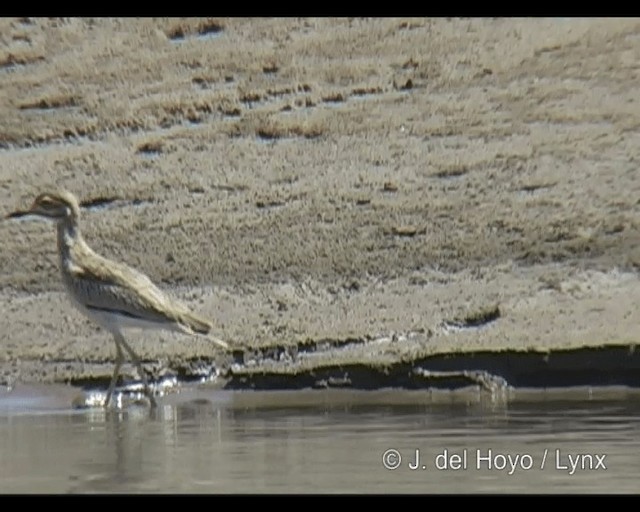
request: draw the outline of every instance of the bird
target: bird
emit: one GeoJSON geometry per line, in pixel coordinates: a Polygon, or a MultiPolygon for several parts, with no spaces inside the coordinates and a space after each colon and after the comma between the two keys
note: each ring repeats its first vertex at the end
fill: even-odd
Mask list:
{"type": "Polygon", "coordinates": [[[57,223],[57,243],[60,267],[64,285],[74,305],[87,317],[111,333],[116,345],[115,367],[104,402],[105,409],[109,406],[125,356],[123,350],[127,352],[135,366],[143,382],[145,393],[152,407],[157,406],[139,357],[126,340],[122,332],[123,328],[164,329],[192,335],[203,335],[225,350],[228,344],[212,335],[213,324],[197,315],[179,301],[170,297],[151,281],[147,275],[123,263],[108,259],[92,250],[82,236],[80,229],[80,209],[78,201],[72,193],[66,190],[59,190],[54,192],[44,192],[37,196],[28,210],[15,212],[8,217],[34,215],[51,219],[57,223]]]}

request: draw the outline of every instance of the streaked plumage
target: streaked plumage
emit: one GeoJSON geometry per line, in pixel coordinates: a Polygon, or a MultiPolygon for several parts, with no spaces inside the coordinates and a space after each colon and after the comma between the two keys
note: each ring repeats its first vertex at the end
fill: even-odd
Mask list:
{"type": "Polygon", "coordinates": [[[149,389],[146,377],[138,357],[124,339],[121,329],[131,327],[167,329],[193,335],[198,334],[204,335],[222,347],[228,348],[226,343],[210,335],[213,324],[193,313],[181,303],[170,298],[145,275],[124,264],[110,260],[96,253],[86,244],[81,235],[78,224],[80,212],[76,198],[68,191],[40,194],[28,211],[19,213],[39,215],[57,220],[57,238],[61,272],[67,289],[76,306],[86,315],[111,332],[116,343],[116,364],[104,406],[109,404],[124,357],[123,348],[129,353],[140,374],[151,403],[155,406],[155,401],[149,389]]]}

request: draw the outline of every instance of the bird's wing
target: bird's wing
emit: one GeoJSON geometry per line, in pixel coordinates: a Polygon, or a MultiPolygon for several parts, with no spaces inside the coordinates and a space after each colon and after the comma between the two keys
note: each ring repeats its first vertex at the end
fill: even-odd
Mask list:
{"type": "Polygon", "coordinates": [[[108,260],[94,253],[91,258],[84,258],[82,265],[76,264],[67,269],[72,278],[69,283],[75,296],[90,309],[107,310],[133,317],[163,323],[176,323],[180,321],[180,315],[187,312],[186,308],[178,302],[171,299],[150,280],[147,276],[124,264],[108,260]]]}
{"type": "Polygon", "coordinates": [[[198,316],[177,300],[170,298],[151,281],[147,276],[127,265],[109,260],[93,252],[82,258],[82,264],[77,264],[78,258],[75,258],[75,263],[65,269],[71,278],[68,282],[72,292],[78,300],[90,309],[108,311],[135,318],[176,326],[186,333],[206,335],[209,339],[224,348],[229,348],[227,343],[211,335],[212,323],[198,316]]]}

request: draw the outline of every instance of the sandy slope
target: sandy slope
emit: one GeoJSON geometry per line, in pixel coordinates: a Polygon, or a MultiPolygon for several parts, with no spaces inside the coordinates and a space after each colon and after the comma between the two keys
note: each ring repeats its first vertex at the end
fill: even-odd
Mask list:
{"type": "MultiPolygon", "coordinates": [[[[436,353],[491,349],[547,349],[636,342],[639,317],[640,222],[638,216],[640,184],[635,158],[640,135],[638,20],[594,19],[445,20],[401,19],[174,20],[4,19],[0,21],[0,214],[26,207],[37,193],[50,186],[68,187],[88,204],[106,199],[105,208],[88,208],[83,219],[85,238],[96,250],[134,265],[218,323],[220,336],[241,347],[305,346],[320,341],[359,340],[300,364],[390,363],[436,353]],[[459,329],[460,322],[498,308],[500,317],[480,328],[459,329]]],[[[109,375],[114,349],[110,337],[80,317],[64,298],[56,264],[54,227],[42,221],[0,221],[0,303],[0,370],[8,380],[66,380],[109,375]]],[[[174,367],[194,357],[213,358],[212,347],[187,338],[136,333],[134,344],[147,359],[174,367]]]]}

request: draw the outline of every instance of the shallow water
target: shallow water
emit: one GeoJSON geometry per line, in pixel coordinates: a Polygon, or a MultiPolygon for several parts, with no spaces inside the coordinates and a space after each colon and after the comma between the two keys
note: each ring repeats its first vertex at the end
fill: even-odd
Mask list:
{"type": "Polygon", "coordinates": [[[428,493],[511,492],[638,492],[640,469],[640,392],[621,389],[593,391],[582,388],[564,392],[514,391],[500,398],[477,392],[378,391],[232,392],[191,388],[171,397],[164,397],[158,410],[136,405],[123,410],[72,409],[68,406],[78,390],[61,386],[19,386],[12,391],[0,391],[0,492],[186,492],[227,493],[424,492],[428,493]],[[389,467],[399,463],[398,469],[385,469],[383,459],[389,467]]]}

